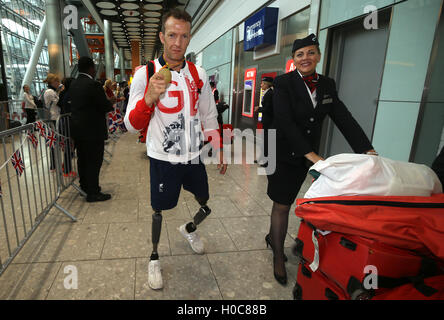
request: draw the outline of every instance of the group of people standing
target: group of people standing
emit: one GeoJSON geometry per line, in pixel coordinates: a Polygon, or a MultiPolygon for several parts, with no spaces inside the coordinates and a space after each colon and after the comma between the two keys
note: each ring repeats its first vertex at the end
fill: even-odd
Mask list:
{"type": "MultiPolygon", "coordinates": [[[[73,139],[78,159],[78,173],[80,180],[80,187],[87,195],[87,202],[105,201],[111,199],[111,195],[102,193],[99,181],[100,171],[103,161],[105,141],[108,137],[108,124],[107,113],[115,111],[117,102],[124,113],[129,95],[129,88],[127,82],[122,82],[119,87],[110,80],[106,81],[104,86],[94,79],[96,74],[94,61],[87,57],[81,57],[78,62],[79,70],[78,79],[66,78],[61,81],[57,75],[49,73],[44,81],[48,87],[37,97],[33,96],[28,85],[24,85],[24,106],[27,116],[27,123],[34,123],[38,118],[50,121],[55,124],[61,115],[72,114],[68,122],[60,122],[58,132],[73,139]]],[[[65,177],[78,175],[72,169],[72,155],[71,144],[66,144],[64,151],[63,172],[65,177]]],[[[55,151],[51,148],[50,153],[51,170],[55,170],[55,151]]]]}
{"type": "Polygon", "coordinates": [[[113,81],[109,79],[104,82],[103,87],[105,91],[106,97],[114,104],[118,104],[120,108],[123,113],[125,112],[129,97],[129,86],[127,82],[123,81],[119,83],[113,81]]]}

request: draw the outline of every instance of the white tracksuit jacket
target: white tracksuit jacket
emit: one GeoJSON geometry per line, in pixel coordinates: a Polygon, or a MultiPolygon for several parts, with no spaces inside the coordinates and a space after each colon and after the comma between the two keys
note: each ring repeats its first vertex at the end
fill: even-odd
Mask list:
{"type": "MultiPolygon", "coordinates": [[[[202,125],[206,134],[218,129],[217,115],[218,115],[214,99],[205,70],[196,66],[199,76],[203,83],[200,95],[196,85],[187,65],[178,72],[172,71],[172,80],[164,94],[160,98],[156,105],[149,124],[146,142],[148,156],[155,159],[177,163],[184,163],[200,156],[199,147],[203,142],[202,125]]],[[[135,123],[131,123],[130,114],[136,107],[144,98],[147,82],[147,67],[145,66],[137,71],[131,84],[130,95],[125,120],[125,125],[129,131],[135,133],[140,132],[140,128],[135,129],[135,123]]],[[[161,69],[162,66],[157,58],[155,62],[155,72],[161,69]]]]}

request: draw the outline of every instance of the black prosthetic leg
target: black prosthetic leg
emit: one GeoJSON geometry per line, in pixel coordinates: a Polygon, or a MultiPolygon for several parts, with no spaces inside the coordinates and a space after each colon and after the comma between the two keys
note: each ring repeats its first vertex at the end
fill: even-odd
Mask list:
{"type": "Polygon", "coordinates": [[[206,199],[200,199],[196,197],[196,201],[197,200],[201,207],[198,212],[194,217],[194,221],[189,223],[186,227],[186,229],[188,233],[192,233],[196,231],[197,230],[197,226],[201,224],[211,213],[211,209],[207,206],[208,198],[206,199]]]}
{"type": "Polygon", "coordinates": [[[159,259],[158,250],[158,246],[160,239],[162,224],[163,217],[162,216],[161,211],[157,211],[153,214],[152,219],[152,237],[153,251],[150,260],[157,260],[159,259]]]}

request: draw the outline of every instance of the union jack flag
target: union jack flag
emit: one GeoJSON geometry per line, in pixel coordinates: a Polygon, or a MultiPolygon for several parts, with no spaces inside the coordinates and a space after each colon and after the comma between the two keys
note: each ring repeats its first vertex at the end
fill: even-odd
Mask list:
{"type": "Polygon", "coordinates": [[[57,140],[56,135],[55,137],[55,133],[54,131],[50,131],[51,133],[47,135],[46,140],[46,145],[50,147],[50,148],[54,148],[55,144],[57,140]]]}
{"type": "Polygon", "coordinates": [[[25,167],[19,150],[17,150],[13,155],[11,158],[12,164],[17,173],[18,176],[19,174],[19,177],[23,174],[25,167]]]}
{"type": "Polygon", "coordinates": [[[123,122],[123,118],[121,113],[119,109],[116,109],[115,113],[115,117],[116,121],[119,125],[123,122]]]}
{"type": "Polygon", "coordinates": [[[59,144],[61,148],[62,152],[65,152],[65,149],[66,145],[64,137],[60,137],[60,141],[59,144]]]}
{"type": "Polygon", "coordinates": [[[37,130],[41,133],[39,134],[46,139],[46,132],[44,124],[41,122],[37,122],[35,125],[37,130]]]}
{"type": "Polygon", "coordinates": [[[115,133],[117,130],[116,126],[114,126],[114,124],[109,127],[109,132],[111,133],[115,133]]]}
{"type": "Polygon", "coordinates": [[[112,133],[116,132],[117,128],[116,127],[115,116],[110,113],[109,115],[109,119],[108,123],[109,127],[109,132],[112,133]]]}
{"type": "Polygon", "coordinates": [[[28,137],[32,144],[34,148],[37,148],[38,145],[38,141],[35,135],[30,130],[28,133],[28,137]]]}

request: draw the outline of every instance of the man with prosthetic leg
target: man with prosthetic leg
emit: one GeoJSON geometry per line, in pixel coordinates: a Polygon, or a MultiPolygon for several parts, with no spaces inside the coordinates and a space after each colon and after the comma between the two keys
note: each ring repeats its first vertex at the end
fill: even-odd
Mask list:
{"type": "Polygon", "coordinates": [[[223,155],[217,117],[217,110],[206,71],[183,59],[191,37],[191,17],[184,11],[174,9],[164,15],[162,29],[159,36],[164,48],[164,54],[136,72],[132,84],[125,121],[126,126],[130,132],[140,133],[146,137],[147,151],[150,162],[151,205],[154,212],[152,219],[152,238],[153,248],[148,269],[148,284],[154,290],[163,289],[163,282],[158,248],[162,230],[162,212],[173,209],[177,206],[182,187],[193,194],[200,207],[192,221],[179,227],[179,231],[188,242],[195,253],[204,254],[204,245],[197,233],[197,229],[212,212],[208,206],[209,196],[208,178],[205,167],[200,158],[200,153],[204,137],[210,141],[214,149],[218,151],[219,169],[221,174],[225,174],[227,167],[223,162],[223,155]]]}

